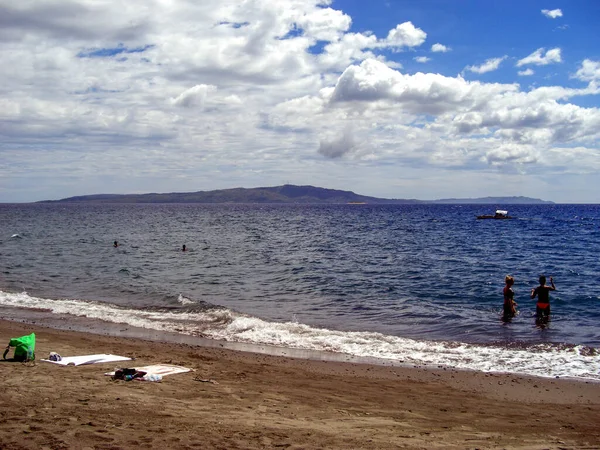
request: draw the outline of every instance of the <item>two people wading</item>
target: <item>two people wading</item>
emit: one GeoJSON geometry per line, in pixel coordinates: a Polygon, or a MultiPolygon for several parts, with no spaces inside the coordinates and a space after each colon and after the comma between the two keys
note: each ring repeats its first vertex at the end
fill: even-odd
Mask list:
{"type": "MultiPolygon", "coordinates": [[[[536,312],[536,325],[540,326],[544,326],[550,321],[550,299],[549,292],[557,290],[552,277],[550,277],[550,285],[546,285],[546,277],[542,274],[539,278],[539,286],[531,289],[531,300],[537,297],[536,312]]],[[[509,322],[518,314],[516,309],[517,304],[514,300],[514,292],[512,288],[514,284],[514,277],[508,274],[505,278],[505,286],[503,290],[503,294],[504,298],[502,320],[504,322],[509,322]]]]}

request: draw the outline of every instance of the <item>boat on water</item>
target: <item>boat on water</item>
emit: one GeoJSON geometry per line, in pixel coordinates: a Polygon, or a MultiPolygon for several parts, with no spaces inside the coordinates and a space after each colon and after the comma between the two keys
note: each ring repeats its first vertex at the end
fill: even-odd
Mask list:
{"type": "Polygon", "coordinates": [[[493,215],[481,215],[477,216],[477,219],[501,219],[499,220],[506,219],[513,219],[514,217],[508,215],[508,211],[504,210],[496,210],[495,214],[493,215]]]}

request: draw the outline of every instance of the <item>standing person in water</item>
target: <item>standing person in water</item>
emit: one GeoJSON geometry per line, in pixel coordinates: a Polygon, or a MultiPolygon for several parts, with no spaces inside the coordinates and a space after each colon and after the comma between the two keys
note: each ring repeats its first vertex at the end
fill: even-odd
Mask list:
{"type": "Polygon", "coordinates": [[[115,240],[113,244],[113,247],[116,247],[114,248],[118,247],[118,241],[115,240]]]}
{"type": "Polygon", "coordinates": [[[505,278],[505,286],[503,290],[504,299],[502,320],[505,322],[509,322],[516,314],[516,308],[517,304],[514,300],[514,292],[512,288],[514,284],[514,278],[508,274],[505,278]]]}
{"type": "Polygon", "coordinates": [[[185,243],[182,247],[182,250],[180,251],[185,252],[187,249],[185,243]]]}
{"type": "Polygon", "coordinates": [[[540,286],[532,289],[531,293],[531,297],[533,300],[536,296],[538,299],[536,306],[536,325],[546,325],[550,317],[550,311],[549,292],[557,290],[551,276],[550,278],[550,286],[546,286],[546,277],[543,275],[539,277],[540,286]]]}

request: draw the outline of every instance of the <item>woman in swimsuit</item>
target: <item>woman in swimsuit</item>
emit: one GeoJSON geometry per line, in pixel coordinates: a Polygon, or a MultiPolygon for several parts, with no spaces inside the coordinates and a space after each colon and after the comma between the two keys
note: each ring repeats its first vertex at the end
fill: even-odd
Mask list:
{"type": "Polygon", "coordinates": [[[517,304],[514,300],[514,292],[512,288],[514,282],[514,278],[508,274],[505,278],[505,286],[503,290],[504,300],[502,321],[506,322],[510,321],[516,314],[516,308],[517,304]]]}

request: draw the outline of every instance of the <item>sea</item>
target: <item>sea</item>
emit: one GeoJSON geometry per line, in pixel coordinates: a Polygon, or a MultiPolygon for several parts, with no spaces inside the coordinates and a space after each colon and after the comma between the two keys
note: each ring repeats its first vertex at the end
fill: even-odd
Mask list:
{"type": "Polygon", "coordinates": [[[417,204],[395,205],[355,204],[333,205],[275,204],[136,204],[36,203],[28,204],[0,204],[0,318],[62,328],[115,334],[156,333],[190,343],[229,346],[235,345],[281,354],[404,366],[459,369],[600,381],[600,205],[562,204],[512,205],[417,204]],[[551,292],[552,319],[546,327],[535,326],[535,301],[529,297],[541,274],[552,276],[558,290],[551,292]],[[501,320],[505,275],[512,274],[519,314],[507,324],[501,320]],[[477,220],[476,215],[493,213],[498,208],[508,210],[513,220],[477,220]]]}

